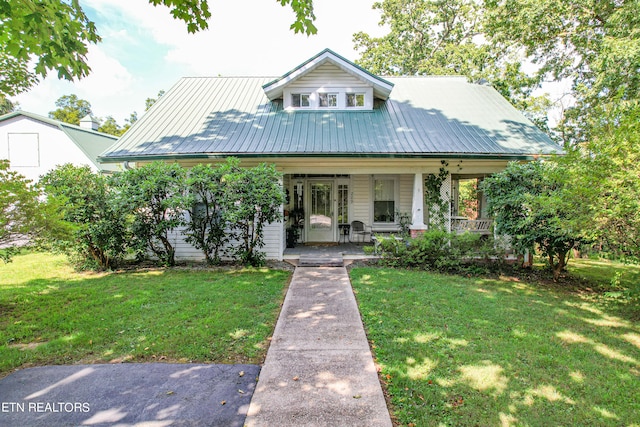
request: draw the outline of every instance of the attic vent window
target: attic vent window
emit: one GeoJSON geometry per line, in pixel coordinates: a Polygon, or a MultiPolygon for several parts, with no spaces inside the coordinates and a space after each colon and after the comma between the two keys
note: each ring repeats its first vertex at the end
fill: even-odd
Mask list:
{"type": "Polygon", "coordinates": [[[335,93],[320,93],[319,96],[319,106],[322,107],[337,107],[337,94],[335,93]]]}
{"type": "Polygon", "coordinates": [[[355,94],[357,93],[347,93],[346,96],[346,105],[348,108],[357,107],[364,107],[365,105],[365,94],[361,93],[355,94]]]}
{"type": "Polygon", "coordinates": [[[310,95],[308,94],[292,94],[292,107],[307,107],[311,106],[309,101],[310,95]]]}

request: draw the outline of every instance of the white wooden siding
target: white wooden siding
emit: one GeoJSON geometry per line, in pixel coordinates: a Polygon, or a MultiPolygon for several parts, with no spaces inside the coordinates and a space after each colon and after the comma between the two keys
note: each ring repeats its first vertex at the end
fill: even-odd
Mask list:
{"type": "Polygon", "coordinates": [[[45,174],[59,165],[70,163],[77,165],[89,165],[92,171],[97,172],[96,166],[58,127],[47,124],[21,116],[17,118],[4,121],[0,124],[0,159],[30,159],[31,163],[20,166],[11,164],[11,169],[23,175],[30,180],[37,181],[41,175],[45,174]],[[31,141],[37,141],[37,145],[33,143],[24,145],[18,143],[26,138],[26,134],[31,141]],[[38,153],[32,153],[34,149],[38,149],[38,153]]]}
{"type": "Polygon", "coordinates": [[[319,88],[327,86],[352,87],[366,88],[372,85],[346,72],[334,64],[329,63],[325,63],[291,83],[288,86],[292,88],[297,87],[312,87],[319,88]]]}
{"type": "Polygon", "coordinates": [[[371,209],[372,204],[371,201],[371,184],[370,175],[352,175],[351,183],[352,211],[350,218],[351,221],[358,220],[370,225],[372,220],[371,209]]]}
{"type": "MultiPolygon", "coordinates": [[[[264,231],[264,238],[265,246],[258,250],[265,253],[267,259],[282,260],[282,256],[284,249],[284,239],[283,226],[282,222],[277,222],[266,225],[264,231]]],[[[203,261],[205,258],[201,250],[197,249],[193,246],[186,242],[183,234],[184,228],[180,227],[175,229],[170,235],[169,238],[176,251],[176,259],[186,261],[203,261]]]]}

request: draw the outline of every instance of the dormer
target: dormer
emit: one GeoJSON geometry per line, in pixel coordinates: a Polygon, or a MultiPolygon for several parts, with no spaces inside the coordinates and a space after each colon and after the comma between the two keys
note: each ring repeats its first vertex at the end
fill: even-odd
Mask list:
{"type": "Polygon", "coordinates": [[[282,99],[284,109],[292,111],[316,111],[320,110],[363,111],[372,110],[375,98],[385,100],[389,97],[393,84],[369,72],[339,55],[329,49],[326,49],[279,78],[263,86],[266,96],[271,100],[282,99]]]}

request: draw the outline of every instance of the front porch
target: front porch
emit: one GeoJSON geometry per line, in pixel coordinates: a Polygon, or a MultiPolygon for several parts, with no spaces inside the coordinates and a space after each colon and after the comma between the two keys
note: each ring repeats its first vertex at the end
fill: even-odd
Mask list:
{"type": "MultiPolygon", "coordinates": [[[[434,215],[426,205],[424,181],[427,170],[412,173],[365,173],[337,174],[284,174],[283,183],[287,196],[283,209],[285,220],[283,233],[284,247],[283,258],[299,255],[300,251],[343,252],[348,256],[364,256],[363,247],[349,243],[372,243],[374,235],[388,235],[411,231],[412,237],[431,227],[430,215],[434,215]],[[355,235],[353,229],[354,220],[365,231],[355,235]],[[305,244],[317,244],[312,246],[300,246],[305,244]]],[[[449,175],[440,188],[440,196],[444,207],[444,228],[450,231],[491,234],[492,220],[486,217],[486,200],[477,187],[484,174],[449,175]]]]}
{"type": "Polygon", "coordinates": [[[347,242],[345,243],[323,244],[297,244],[294,248],[285,248],[283,255],[284,260],[296,261],[305,256],[310,256],[331,258],[340,256],[344,259],[348,260],[369,259],[374,259],[378,256],[364,254],[364,246],[373,246],[371,243],[357,244],[347,242]]]}

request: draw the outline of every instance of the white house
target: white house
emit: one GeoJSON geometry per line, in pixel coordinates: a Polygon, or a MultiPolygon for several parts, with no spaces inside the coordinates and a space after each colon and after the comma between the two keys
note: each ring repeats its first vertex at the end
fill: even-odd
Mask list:
{"type": "MultiPolygon", "coordinates": [[[[240,164],[250,166],[263,162],[272,163],[284,174],[283,184],[289,197],[282,210],[289,213],[288,221],[269,225],[265,235],[267,258],[282,259],[286,244],[285,229],[299,226],[303,242],[341,242],[354,219],[363,222],[375,232],[397,231],[399,224],[397,212],[406,213],[411,219],[411,231],[417,233],[427,228],[428,214],[424,199],[424,180],[445,165],[448,175],[439,192],[449,207],[446,213],[448,227],[477,228],[486,226],[483,208],[479,206],[474,218],[463,218],[457,204],[458,183],[465,180],[477,180],[503,169],[510,160],[526,161],[560,151],[560,147],[522,115],[491,86],[471,83],[462,77],[378,77],[327,49],[279,77],[234,77],[182,78],[112,147],[99,158],[104,162],[127,162],[131,166],[157,160],[176,162],[187,167],[200,163],[217,163],[232,155],[242,160],[240,164]]],[[[202,256],[176,236],[178,258],[197,258],[202,256]]]]}
{"type": "Polygon", "coordinates": [[[16,111],[0,116],[0,159],[9,159],[11,169],[34,181],[58,165],[69,163],[76,165],[89,165],[94,172],[102,171],[107,172],[121,169],[117,165],[111,164],[101,165],[97,160],[98,155],[107,149],[117,141],[117,137],[97,131],[98,124],[95,120],[88,116],[82,119],[80,127],[23,111],[16,111]]]}

